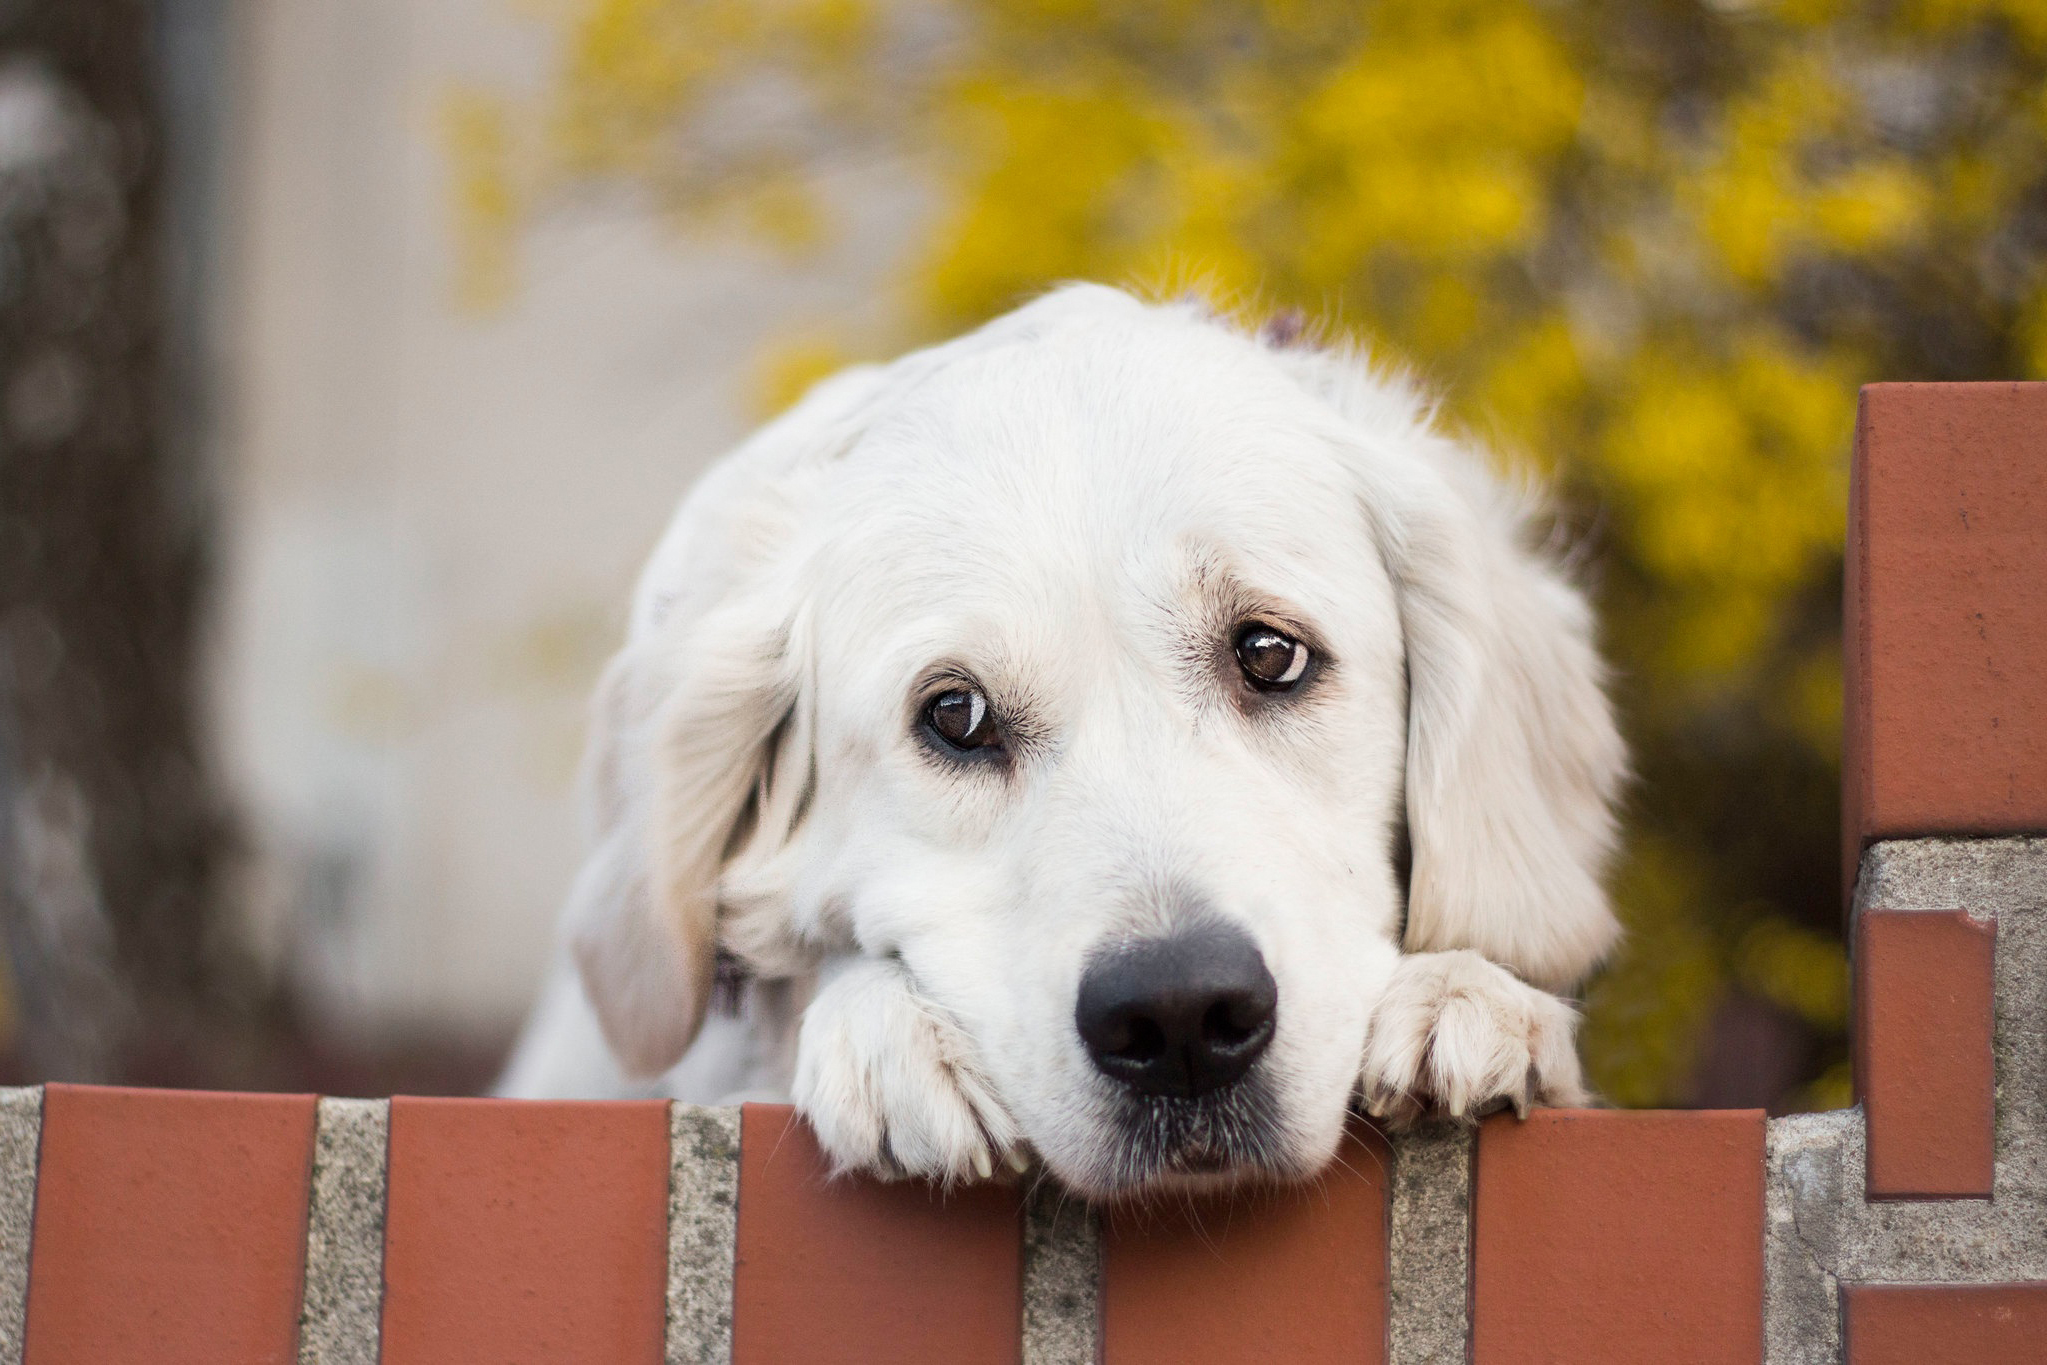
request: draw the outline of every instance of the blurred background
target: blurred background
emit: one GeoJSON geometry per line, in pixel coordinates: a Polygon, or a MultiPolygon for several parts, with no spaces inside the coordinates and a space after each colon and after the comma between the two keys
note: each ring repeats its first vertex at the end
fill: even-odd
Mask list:
{"type": "Polygon", "coordinates": [[[432,1094],[487,1085],[538,980],[579,845],[571,791],[589,685],[621,631],[630,580],[683,489],[713,456],[828,370],[954,332],[1066,277],[1206,293],[1250,319],[1287,308],[1415,367],[1447,395],[1446,417],[1557,489],[1559,532],[1597,596],[1638,771],[1615,888],[1630,936],[1587,996],[1586,1054],[1597,1084],[1621,1104],[1825,1108],[1848,1102],[1837,812],[1840,554],[1856,385],[1875,379],[2041,378],[2047,358],[2047,0],[1544,0],[0,0],[0,1077],[432,1094]]]}

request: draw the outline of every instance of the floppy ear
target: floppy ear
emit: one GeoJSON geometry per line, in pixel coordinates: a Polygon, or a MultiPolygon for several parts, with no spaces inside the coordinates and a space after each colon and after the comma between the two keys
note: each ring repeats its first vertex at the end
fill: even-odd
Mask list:
{"type": "Polygon", "coordinates": [[[808,673],[797,592],[779,572],[652,642],[630,645],[612,662],[599,689],[591,775],[595,846],[572,890],[568,937],[585,989],[611,1048],[630,1074],[656,1074],[679,1060],[702,1024],[715,980],[721,878],[735,855],[753,862],[769,856],[789,838],[814,777],[803,685],[808,673]]]}
{"type": "Polygon", "coordinates": [[[675,1063],[693,1040],[709,997],[715,948],[702,931],[666,922],[656,913],[646,853],[648,834],[647,766],[637,749],[646,741],[648,697],[630,649],[612,660],[597,691],[587,773],[593,829],[593,848],[571,888],[565,919],[570,949],[609,1047],[629,1075],[649,1075],[675,1063]]]}
{"type": "Polygon", "coordinates": [[[1409,675],[1406,805],[1412,862],[1404,946],[1409,952],[1472,948],[1549,990],[1568,991],[1596,965],[1619,934],[1601,880],[1616,834],[1611,804],[1626,767],[1586,601],[1551,562],[1528,546],[1522,502],[1471,455],[1435,434],[1418,430],[1416,443],[1381,458],[1399,460],[1367,503],[1399,595],[1409,675]]]}
{"type": "Polygon", "coordinates": [[[1359,482],[1361,500],[1397,592],[1408,667],[1407,828],[1412,861],[1403,948],[1411,952],[1472,949],[1549,991],[1568,991],[1599,963],[1619,934],[1601,880],[1617,834],[1612,805],[1626,769],[1626,755],[1604,689],[1605,669],[1595,647],[1592,614],[1583,596],[1529,540],[1530,497],[1495,476],[1478,455],[1434,429],[1430,404],[1401,375],[1385,373],[1352,349],[1266,341],[1267,357],[1345,420],[1337,441],[1359,482]]]}
{"type": "Polygon", "coordinates": [[[777,629],[734,630],[736,610],[706,616],[680,643],[680,668],[630,647],[613,662],[600,689],[593,766],[596,836],[592,852],[573,885],[568,913],[570,947],[607,1042],[629,1075],[654,1075],[679,1061],[701,1026],[714,984],[717,943],[717,887],[725,854],[746,832],[764,798],[774,742],[792,703],[777,629]]]}
{"type": "Polygon", "coordinates": [[[796,506],[807,472],[842,453],[878,373],[860,369],[828,381],[709,472],[684,504],[640,581],[628,645],[611,663],[598,690],[587,770],[593,851],[574,884],[566,917],[569,946],[607,1041],[628,1073],[655,1074],[678,1062],[702,1024],[712,991],[719,943],[719,884],[734,856],[755,864],[770,857],[797,824],[811,780],[809,712],[801,703],[809,675],[796,506]]]}

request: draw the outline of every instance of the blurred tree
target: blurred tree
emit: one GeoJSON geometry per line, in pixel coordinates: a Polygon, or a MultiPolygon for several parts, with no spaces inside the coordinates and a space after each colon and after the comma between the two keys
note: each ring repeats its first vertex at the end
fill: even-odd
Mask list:
{"type": "Polygon", "coordinates": [[[29,1078],[245,1081],[257,1014],[221,892],[226,820],[200,744],[196,668],[209,487],[188,431],[189,372],[169,364],[164,123],[155,53],[161,6],[141,0],[20,0],[0,6],[0,917],[8,968],[0,994],[9,1016],[0,1043],[29,1078]]]}
{"type": "MultiPolygon", "coordinates": [[[[918,159],[938,204],[904,288],[908,335],[954,330],[1064,277],[1121,278],[1168,289],[1191,282],[1244,308],[1296,306],[1439,380],[1461,422],[1550,479],[1566,530],[1588,548],[1640,775],[1616,889],[1631,937],[1588,998],[1587,1056],[1598,1082],[1621,1103],[1839,1104],[1846,1095],[1837,839],[1839,557],[1855,385],[1866,380],[2018,377],[2047,371],[2047,5],[2037,0],[1585,0],[1375,0],[573,0],[561,7],[559,77],[537,100],[469,92],[450,102],[467,294],[487,300],[512,286],[516,235],[532,216],[591,186],[624,186],[656,213],[800,245],[830,217],[812,175],[850,150],[880,146],[918,159]]],[[[773,367],[785,392],[824,367],[815,339],[773,367]]],[[[863,351],[910,338],[853,338],[863,351]]]]}

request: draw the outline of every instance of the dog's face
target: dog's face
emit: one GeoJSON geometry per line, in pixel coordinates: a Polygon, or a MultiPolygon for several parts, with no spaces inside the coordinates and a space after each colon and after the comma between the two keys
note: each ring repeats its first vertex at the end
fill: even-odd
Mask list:
{"type": "MultiPolygon", "coordinates": [[[[1409,672],[1418,610],[1452,617],[1455,605],[1415,604],[1412,574],[1429,532],[1404,524],[1391,554],[1383,522],[1438,491],[1373,466],[1375,445],[1414,441],[1413,430],[1363,431],[1309,394],[1284,356],[1183,311],[1151,310],[1112,295],[1093,317],[1051,316],[880,382],[829,418],[829,438],[777,453],[720,526],[681,534],[651,569],[615,781],[620,824],[651,849],[648,900],[696,955],[673,982],[630,990],[695,991],[713,938],[762,976],[799,974],[847,960],[890,962],[947,1039],[947,1065],[986,1090],[1054,1175],[1098,1195],[1166,1182],[1312,1174],[1334,1153],[1357,1082],[1370,1012],[1397,957],[1406,889],[1395,870],[1411,802],[1409,672]],[[739,566],[711,588],[663,589],[708,539],[739,566]]],[[[584,955],[600,1014],[617,976],[584,955]]],[[[1481,701],[1417,690],[1417,707],[1481,701]]]]}
{"type": "Polygon", "coordinates": [[[1399,617],[1391,581],[1361,525],[1337,454],[1298,421],[1298,392],[1277,372],[1244,371],[1218,335],[1190,328],[1174,347],[1096,349],[1044,341],[964,361],[911,391],[849,451],[818,530],[813,627],[816,791],[790,849],[792,881],[763,912],[901,960],[922,995],[957,1022],[1004,1104],[1055,1172],[1085,1190],[1252,1163],[1306,1173],[1333,1151],[1357,1071],[1368,1006],[1392,957],[1398,902],[1389,855],[1399,804],[1406,707],[1399,617]],[[1174,957],[1101,1007],[1143,1038],[1095,1038],[1106,1067],[1083,1038],[1085,984],[1159,943],[1174,957]]]}

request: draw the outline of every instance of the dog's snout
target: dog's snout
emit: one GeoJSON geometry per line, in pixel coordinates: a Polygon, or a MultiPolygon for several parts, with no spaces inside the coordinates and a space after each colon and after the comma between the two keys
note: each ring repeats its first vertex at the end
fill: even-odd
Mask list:
{"type": "Polygon", "coordinates": [[[1274,1031],[1278,988],[1256,945],[1243,932],[1227,926],[1205,925],[1184,932],[1125,945],[1094,958],[1082,977],[1075,1022],[1096,1068],[1144,1095],[1190,1098],[1216,1091],[1241,1077],[1268,1047],[1274,1031]]]}

